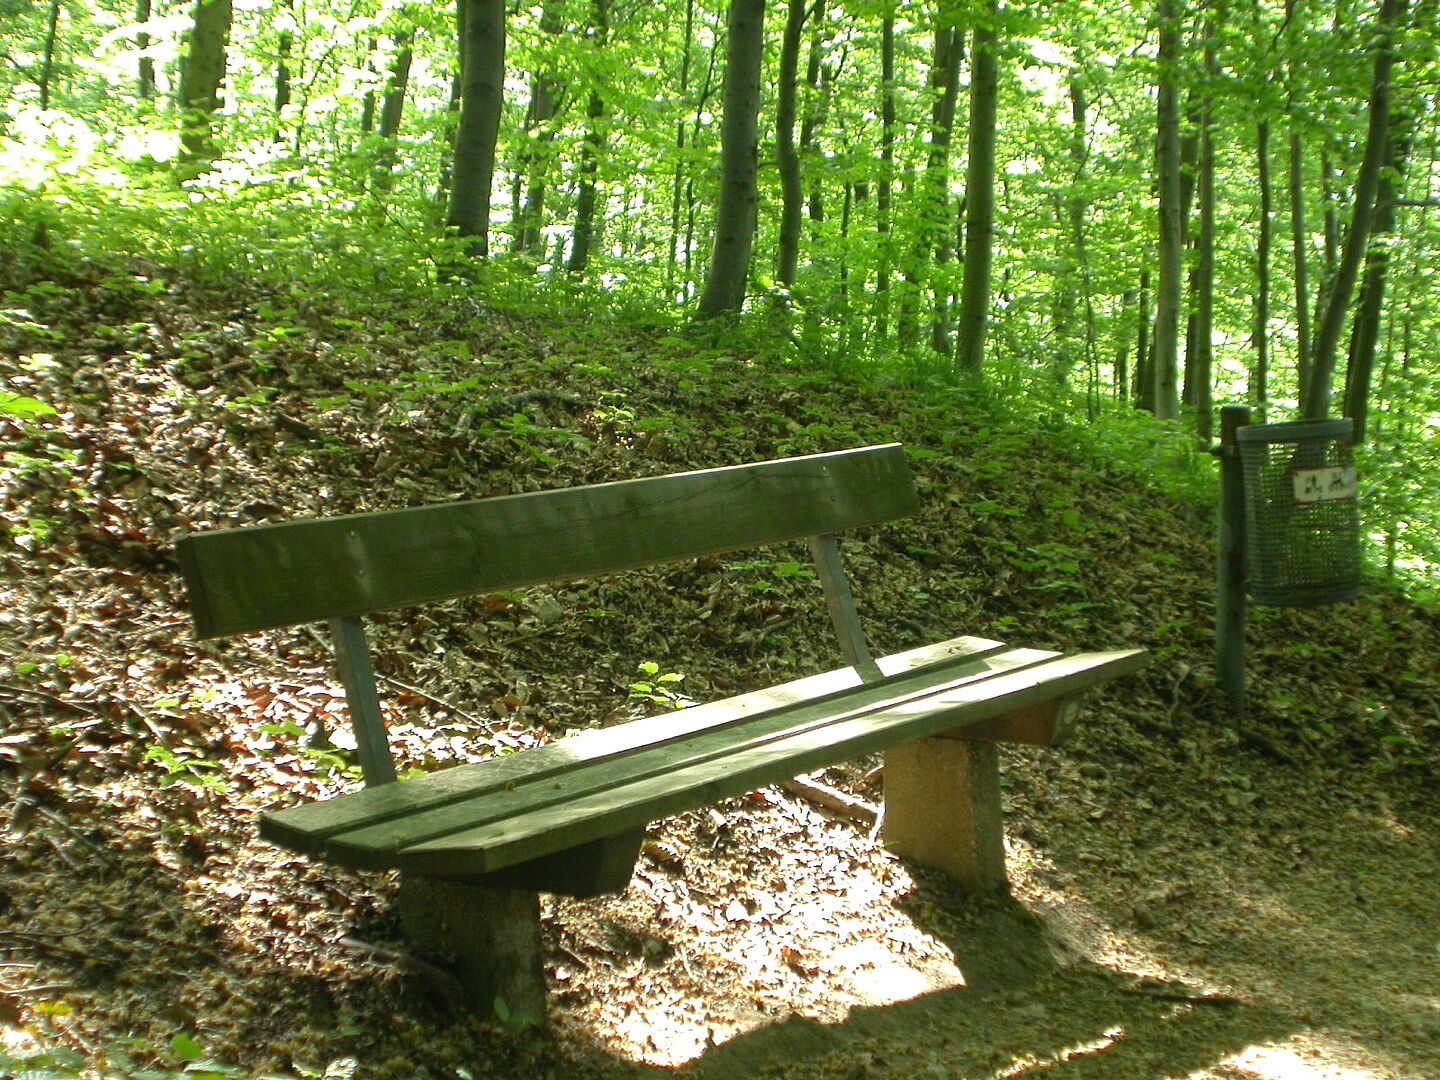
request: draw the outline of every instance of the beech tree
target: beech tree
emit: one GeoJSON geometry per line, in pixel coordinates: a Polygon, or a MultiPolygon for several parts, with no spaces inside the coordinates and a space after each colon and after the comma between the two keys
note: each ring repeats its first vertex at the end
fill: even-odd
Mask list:
{"type": "Polygon", "coordinates": [[[1303,415],[1308,419],[1324,419],[1329,413],[1331,386],[1339,341],[1360,266],[1369,241],[1385,157],[1390,120],[1391,75],[1395,60],[1394,37],[1406,0],[1381,0],[1376,25],[1374,62],[1370,94],[1364,158],[1357,173],[1352,200],[1352,211],[1343,251],[1330,287],[1325,290],[1324,305],[1318,323],[1311,376],[1303,403],[1303,415]]]}
{"type": "Polygon", "coordinates": [[[464,29],[462,61],[462,88],[460,118],[455,145],[447,225],[469,241],[466,251],[474,257],[485,258],[489,255],[489,224],[494,168],[504,90],[506,33],[504,0],[459,0],[460,24],[464,29]]]}
{"type": "Polygon", "coordinates": [[[995,209],[994,175],[998,92],[998,0],[990,0],[975,34],[971,68],[970,109],[966,195],[964,271],[959,322],[959,346],[955,358],[956,370],[973,376],[981,371],[991,300],[992,235],[995,209]]]}
{"type": "Polygon", "coordinates": [[[213,145],[212,117],[221,105],[221,87],[226,71],[226,50],[232,22],[232,0],[196,0],[185,59],[183,64],[178,96],[182,111],[182,149],[187,162],[213,156],[215,149],[213,145]]]}
{"type": "Polygon", "coordinates": [[[1159,51],[1158,56],[1156,165],[1159,223],[1159,248],[1154,350],[1150,365],[1153,389],[1150,406],[1158,419],[1176,419],[1179,415],[1177,377],[1179,366],[1179,322],[1181,309],[1184,235],[1181,189],[1179,74],[1181,36],[1179,0],[1158,0],[1159,51]]]}
{"type": "Polygon", "coordinates": [[[720,170],[721,179],[709,273],[698,307],[698,316],[703,319],[739,312],[743,304],[756,225],[758,120],[761,72],[764,49],[764,0],[731,0],[729,10],[720,170]]]}

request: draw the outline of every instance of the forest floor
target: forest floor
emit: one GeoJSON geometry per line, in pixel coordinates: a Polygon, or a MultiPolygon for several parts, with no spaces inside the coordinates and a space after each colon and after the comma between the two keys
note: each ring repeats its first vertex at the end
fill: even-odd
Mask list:
{"type": "MultiPolygon", "coordinates": [[[[1218,709],[1211,652],[1213,518],[1204,503],[1174,495],[1199,466],[1137,444],[1104,445],[1075,417],[1013,418],[989,395],[874,385],[592,317],[542,318],[385,295],[334,299],[234,285],[221,291],[138,266],[49,275],[12,267],[0,313],[0,370],[6,388],[57,408],[28,425],[1,419],[0,666],[0,1029],[3,1055],[43,1076],[544,1077],[695,1075],[704,1077],[1440,1078],[1440,621],[1377,583],[1360,602],[1316,611],[1255,610],[1250,623],[1250,713],[1238,729],[1218,709]],[[199,644],[189,630],[171,545],[188,531],[640,476],[892,440],[908,445],[925,509],[919,518],[845,541],[858,603],[875,646],[888,652],[964,633],[1046,648],[1148,646],[1149,669],[1096,694],[1073,742],[1003,756],[1012,902],[968,903],[943,876],[901,863],[861,828],[774,788],[657,825],[624,895],[544,904],[551,1033],[505,1031],[494,1017],[451,1015],[402,949],[391,878],[321,868],[256,840],[257,813],[356,784],[326,645],[312,628],[199,644]]],[[[823,603],[797,548],[388,614],[372,627],[386,715],[402,767],[433,768],[654,710],[630,690],[642,662],[683,675],[682,693],[701,701],[837,665],[823,603]]],[[[830,783],[879,802],[872,760],[826,774],[830,783]]]]}

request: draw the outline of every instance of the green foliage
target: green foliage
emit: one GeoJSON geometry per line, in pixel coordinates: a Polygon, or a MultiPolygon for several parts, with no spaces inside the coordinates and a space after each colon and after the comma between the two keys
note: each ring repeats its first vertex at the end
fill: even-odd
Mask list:
{"type": "Polygon", "coordinates": [[[647,678],[629,683],[629,698],[676,709],[683,709],[694,705],[695,701],[679,692],[679,685],[685,678],[684,674],[673,672],[662,672],[659,664],[652,661],[641,661],[636,669],[647,678]]]}
{"type": "Polygon", "coordinates": [[[183,747],[177,750],[163,745],[156,745],[147,750],[142,760],[157,763],[163,773],[161,787],[180,785],[199,792],[222,791],[228,786],[228,781],[219,771],[219,763],[205,759],[192,749],[183,747]]]}

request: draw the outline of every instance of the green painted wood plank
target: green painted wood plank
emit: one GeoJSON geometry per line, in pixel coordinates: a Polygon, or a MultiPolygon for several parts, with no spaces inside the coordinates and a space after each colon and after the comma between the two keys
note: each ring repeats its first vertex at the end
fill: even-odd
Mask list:
{"type": "MultiPolygon", "coordinates": [[[[358,829],[346,829],[325,840],[325,857],[342,865],[376,869],[394,865],[395,853],[486,824],[519,819],[550,806],[575,804],[604,791],[682,772],[704,762],[737,759],[758,748],[784,744],[807,732],[871,714],[904,707],[906,703],[957,690],[967,684],[993,680],[1003,673],[1055,661],[1057,654],[1038,650],[1012,649],[939,672],[868,686],[839,698],[783,707],[744,719],[741,723],[713,727],[683,739],[667,739],[619,756],[537,781],[490,790],[480,797],[358,829]]],[[[785,772],[782,764],[774,779],[788,779],[795,771],[785,772]]]]}
{"type": "Polygon", "coordinates": [[[561,802],[513,819],[484,826],[398,852],[392,865],[404,871],[451,876],[479,874],[645,825],[652,821],[740,794],[776,780],[968,723],[987,719],[1050,698],[1074,694],[1143,667],[1149,658],[1143,649],[1056,657],[1051,661],[907,701],[889,709],[847,717],[830,724],[806,727],[792,736],[582,798],[561,802]]]}
{"type": "MultiPolygon", "coordinates": [[[[582,732],[547,746],[430,774],[422,778],[351,793],[331,800],[301,805],[261,817],[260,832],[265,838],[302,853],[322,855],[326,837],[441,807],[491,791],[537,782],[653,744],[679,739],[717,726],[730,725],[776,709],[838,698],[862,687],[862,679],[848,666],[773,687],[603,729],[582,732]]],[[[1007,649],[1002,643],[975,637],[958,638],[882,657],[877,661],[883,673],[897,680],[910,673],[925,677],[1007,649]]]]}
{"type": "Polygon", "coordinates": [[[198,636],[205,638],[354,615],[402,606],[600,574],[876,524],[918,512],[918,500],[903,450],[897,443],[846,451],[559,490],[195,534],[181,540],[176,547],[198,636]]]}

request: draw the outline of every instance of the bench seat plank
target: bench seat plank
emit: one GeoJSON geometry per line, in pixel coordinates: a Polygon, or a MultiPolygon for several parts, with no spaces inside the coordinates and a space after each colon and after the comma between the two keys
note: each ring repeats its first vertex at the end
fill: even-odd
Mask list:
{"type": "MultiPolygon", "coordinates": [[[[479,794],[429,812],[374,822],[364,811],[341,824],[347,802],[363,810],[365,791],[320,805],[336,809],[323,830],[307,835],[282,826],[309,806],[266,816],[261,833],[282,844],[360,869],[396,868],[441,876],[476,876],[644,826],[651,821],[842,760],[969,723],[979,723],[1057,696],[1076,696],[1092,685],[1142,667],[1144,654],[1135,650],[1066,657],[1034,649],[960,653],[957,660],[849,692],[838,699],[785,704],[704,728],[692,738],[662,738],[613,760],[605,755],[570,770],[514,784],[481,784],[479,794]]],[[[678,722],[686,713],[637,721],[653,729],[655,720],[678,722]]],[[[372,793],[426,785],[423,779],[372,793]]],[[[623,725],[595,735],[612,734],[636,725],[623,725]]],[[[879,662],[895,671],[894,656],[879,662]]]]}
{"type": "MultiPolygon", "coordinates": [[[[783,707],[826,700],[851,693],[862,686],[862,678],[848,666],[757,691],[603,729],[587,730],[538,748],[432,773],[418,780],[369,788],[330,800],[297,806],[262,817],[261,834],[268,839],[306,854],[324,854],[324,839],[343,830],[353,830],[433,809],[492,790],[539,781],[587,763],[623,755],[635,749],[783,707]]],[[[881,658],[881,672],[888,676],[950,667],[1006,650],[1002,643],[982,638],[965,636],[881,658]]]]}
{"type": "Polygon", "coordinates": [[[571,769],[522,784],[496,789],[488,783],[478,797],[363,828],[348,829],[327,839],[324,847],[327,857],[342,864],[388,866],[396,852],[478,826],[521,817],[554,804],[572,805],[585,797],[706,762],[739,756],[748,750],[783,741],[846,718],[859,717],[970,682],[993,677],[997,673],[1049,661],[1057,654],[1033,650],[1011,650],[953,667],[867,686],[840,699],[783,706],[709,727],[681,739],[665,735],[620,757],[586,761],[571,769]]]}
{"type": "Polygon", "coordinates": [[[711,760],[582,798],[554,804],[505,822],[485,826],[396,852],[392,866],[438,876],[475,875],[645,825],[649,822],[732,797],[788,777],[977,720],[987,719],[1060,693],[1074,693],[1144,666],[1143,651],[1065,655],[1038,665],[977,680],[883,710],[807,728],[787,738],[763,743],[736,755],[711,760]]]}

